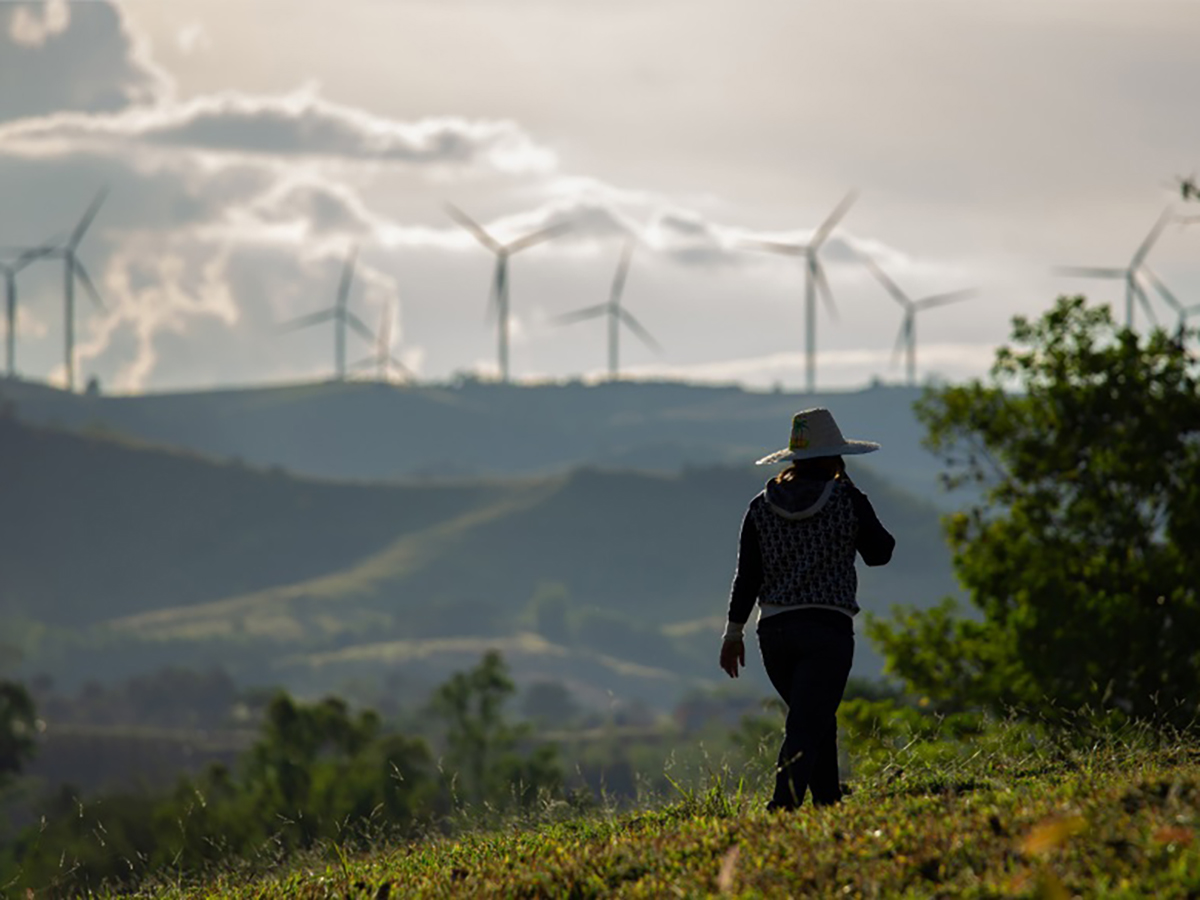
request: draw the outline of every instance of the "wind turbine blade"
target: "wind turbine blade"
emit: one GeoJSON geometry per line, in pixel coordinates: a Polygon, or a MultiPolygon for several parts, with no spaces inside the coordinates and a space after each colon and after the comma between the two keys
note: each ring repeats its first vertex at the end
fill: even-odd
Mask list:
{"type": "Polygon", "coordinates": [[[448,203],[444,206],[448,214],[461,226],[473,234],[482,245],[494,253],[500,253],[504,248],[493,238],[473,219],[460,209],[452,204],[448,203]]]}
{"type": "Polygon", "coordinates": [[[548,227],[518,239],[508,244],[506,248],[510,254],[515,253],[550,239],[570,230],[573,226],[569,223],[563,222],[548,227]]]}
{"type": "Polygon", "coordinates": [[[633,238],[631,238],[625,242],[611,288],[609,302],[614,308],[619,307],[635,246],[633,238]]]}
{"type": "Polygon", "coordinates": [[[1160,323],[1146,293],[1142,280],[1140,271],[1136,271],[1132,280],[1132,289],[1141,307],[1156,327],[1160,323]]]}
{"type": "Polygon", "coordinates": [[[344,311],[344,317],[347,325],[348,325],[367,341],[373,344],[376,342],[376,336],[362,321],[357,315],[349,311],[344,311]]]}
{"type": "Polygon", "coordinates": [[[619,309],[617,314],[623,323],[644,343],[654,351],[660,353],[662,352],[662,346],[641,324],[631,313],[624,309],[619,309]]]}
{"type": "Polygon", "coordinates": [[[599,317],[604,315],[609,312],[609,305],[605,304],[600,304],[564,314],[556,317],[552,320],[555,324],[562,325],[570,324],[599,317]]]}
{"type": "Polygon", "coordinates": [[[1166,226],[1171,220],[1174,214],[1172,209],[1169,205],[1160,216],[1136,252],[1130,264],[1130,269],[1134,269],[1140,266],[1148,254],[1166,226]]]}
{"type": "Polygon", "coordinates": [[[739,246],[745,249],[757,250],[792,256],[802,256],[808,248],[804,245],[754,239],[743,239],[738,242],[739,246]]]}
{"type": "Polygon", "coordinates": [[[357,254],[357,247],[352,247],[343,265],[342,272],[337,292],[335,305],[341,308],[345,307],[352,283],[357,254]]]}
{"type": "Polygon", "coordinates": [[[817,230],[809,241],[809,245],[814,251],[823,244],[837,224],[846,214],[857,198],[857,192],[852,190],[843,199],[817,230]]]}
{"type": "Polygon", "coordinates": [[[1155,289],[1163,299],[1176,313],[1183,314],[1185,310],[1182,304],[1155,273],[1147,267],[1143,266],[1141,272],[1149,280],[1155,289]]]}
{"type": "Polygon", "coordinates": [[[828,282],[823,267],[814,256],[812,270],[815,277],[818,291],[821,295],[831,318],[837,323],[841,320],[828,282]]]}
{"type": "Polygon", "coordinates": [[[868,269],[872,274],[901,306],[907,309],[911,302],[907,296],[870,256],[858,250],[858,255],[868,269]]]}
{"type": "Polygon", "coordinates": [[[923,310],[948,305],[966,300],[978,293],[977,289],[963,289],[957,291],[926,297],[915,302],[913,307],[923,310]]]}
{"type": "Polygon", "coordinates": [[[285,331],[295,330],[323,323],[331,320],[337,315],[334,309],[328,309],[322,311],[302,316],[288,321],[279,325],[279,329],[285,331]]]}
{"type": "Polygon", "coordinates": [[[1054,274],[1072,277],[1125,279],[1127,273],[1126,269],[1111,268],[1066,266],[1058,266],[1053,269],[1054,274]]]}
{"type": "Polygon", "coordinates": [[[50,244],[46,244],[39,247],[25,248],[17,257],[11,265],[12,271],[17,272],[36,261],[49,256],[57,252],[62,252],[58,248],[50,244]]]}
{"type": "Polygon", "coordinates": [[[73,249],[79,244],[84,234],[90,226],[107,196],[109,188],[105,187],[101,189],[83,215],[67,242],[67,246],[73,249]]]}
{"type": "Polygon", "coordinates": [[[105,311],[106,308],[92,280],[84,267],[72,256],[70,258],[73,272],[77,278],[81,281],[90,297],[100,310],[105,311]]]}

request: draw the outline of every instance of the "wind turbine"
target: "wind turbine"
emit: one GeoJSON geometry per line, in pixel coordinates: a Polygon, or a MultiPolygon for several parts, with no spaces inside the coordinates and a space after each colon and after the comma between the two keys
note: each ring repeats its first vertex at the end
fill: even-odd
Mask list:
{"type": "Polygon", "coordinates": [[[917,300],[910,299],[870,256],[860,251],[859,255],[868,269],[904,310],[904,315],[892,356],[892,364],[903,349],[906,355],[907,384],[914,387],[916,383],[916,315],[921,311],[962,301],[976,293],[975,289],[965,289],[952,292],[928,296],[917,300]]]}
{"type": "Polygon", "coordinates": [[[388,382],[391,370],[397,370],[405,381],[415,381],[415,375],[393,354],[391,344],[391,304],[384,306],[377,337],[376,350],[374,354],[354,364],[351,368],[360,369],[375,367],[377,371],[377,377],[380,382],[388,382]]]}
{"type": "Polygon", "coordinates": [[[814,393],[816,384],[816,296],[818,291],[822,294],[831,316],[836,320],[837,312],[825,273],[818,255],[819,251],[835,227],[856,199],[856,192],[851,190],[813,234],[807,244],[791,244],[771,241],[749,240],[743,243],[748,247],[789,256],[803,257],[805,261],[805,336],[806,340],[805,359],[807,392],[814,393]]]}
{"type": "Polygon", "coordinates": [[[1142,272],[1150,272],[1144,260],[1173,216],[1172,208],[1168,207],[1160,216],[1131,259],[1130,263],[1126,269],[1098,267],[1056,267],[1055,273],[1062,275],[1090,278],[1117,279],[1125,282],[1126,290],[1126,326],[1132,330],[1134,323],[1134,302],[1136,297],[1152,321],[1158,322],[1150,304],[1142,280],[1142,272]]]}
{"type": "Polygon", "coordinates": [[[611,288],[608,302],[588,307],[557,317],[556,322],[566,324],[607,316],[608,320],[608,368],[610,381],[619,379],[619,336],[622,323],[654,351],[661,351],[661,345],[641,324],[634,316],[621,306],[621,300],[635,246],[635,239],[631,237],[625,242],[611,288]]]}
{"type": "Polygon", "coordinates": [[[64,262],[64,338],[67,387],[68,391],[74,391],[75,356],[74,351],[74,329],[75,307],[74,289],[77,278],[97,307],[104,311],[104,305],[87,271],[78,258],[76,252],[85,233],[90,226],[107,196],[108,188],[103,188],[97,194],[64,244],[60,246],[40,248],[39,256],[62,258],[64,262]]]}
{"type": "Polygon", "coordinates": [[[496,256],[493,284],[489,300],[489,313],[495,309],[498,323],[498,357],[501,380],[507,384],[509,380],[509,321],[510,311],[508,277],[508,262],[511,255],[545,241],[569,229],[571,225],[564,223],[550,226],[519,238],[506,244],[501,244],[464,212],[451,204],[446,204],[447,213],[475,237],[482,245],[496,256]]]}
{"type": "Polygon", "coordinates": [[[286,330],[301,329],[330,321],[334,322],[335,381],[344,381],[346,372],[345,355],[345,328],[349,326],[368,341],[374,342],[375,337],[359,317],[347,308],[348,298],[352,282],[357,254],[357,247],[350,250],[344,263],[334,306],[321,311],[296,318],[281,326],[286,330]]]}
{"type": "Polygon", "coordinates": [[[24,268],[50,252],[53,248],[48,246],[23,250],[12,262],[0,263],[0,270],[3,274],[5,285],[6,356],[6,373],[9,378],[15,377],[15,351],[17,296],[16,276],[24,268]]]}
{"type": "Polygon", "coordinates": [[[1143,269],[1145,277],[1166,303],[1177,315],[1177,330],[1181,335],[1186,327],[1187,319],[1200,312],[1200,305],[1185,306],[1152,270],[1144,266],[1143,269]]]}

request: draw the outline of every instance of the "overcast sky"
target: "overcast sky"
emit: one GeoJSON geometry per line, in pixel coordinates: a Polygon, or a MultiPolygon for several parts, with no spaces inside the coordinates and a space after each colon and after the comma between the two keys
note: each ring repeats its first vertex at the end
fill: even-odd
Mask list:
{"type": "MultiPolygon", "coordinates": [[[[554,317],[605,301],[625,235],[638,236],[623,303],[663,346],[658,353],[624,334],[622,364],[631,374],[794,387],[803,385],[803,261],[743,249],[747,238],[803,243],[851,189],[858,197],[821,252],[839,315],[818,309],[819,385],[844,388],[904,377],[891,355],[903,311],[854,256],[866,252],[913,298],[976,287],[973,298],[919,317],[919,373],[953,379],[983,373],[1015,314],[1038,314],[1060,293],[1084,291],[1124,312],[1121,284],[1055,277],[1053,265],[1123,266],[1178,192],[1173,180],[1199,169],[1200,4],[1189,1],[801,0],[195,0],[0,4],[0,246],[23,246],[66,235],[102,186],[112,190],[78,250],[105,303],[104,312],[78,296],[78,369],[113,391],[163,390],[326,377],[334,365],[331,327],[281,334],[278,323],[330,306],[348,247],[362,248],[349,306],[373,329],[390,309],[394,353],[425,380],[496,371],[496,329],[485,317],[494,257],[445,213],[451,200],[504,242],[561,221],[573,231],[511,258],[512,374],[521,379],[602,375],[606,328],[599,319],[560,327],[554,317]]],[[[19,273],[18,371],[27,378],[62,380],[62,261],[46,260],[19,273]]],[[[1170,226],[1147,261],[1184,304],[1200,304],[1200,226],[1170,226]]],[[[374,349],[352,333],[347,355],[354,362],[374,349]]],[[[1156,298],[1158,317],[1174,324],[1175,314],[1156,298]]]]}

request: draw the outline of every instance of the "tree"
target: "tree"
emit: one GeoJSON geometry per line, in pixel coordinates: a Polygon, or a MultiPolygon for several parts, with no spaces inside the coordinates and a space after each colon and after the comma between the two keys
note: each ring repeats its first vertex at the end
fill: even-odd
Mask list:
{"type": "Polygon", "coordinates": [[[33,702],[25,688],[16,682],[0,679],[0,786],[12,776],[18,773],[25,762],[32,758],[35,746],[34,738],[37,721],[33,702]]]}
{"type": "Polygon", "coordinates": [[[457,795],[468,802],[504,806],[514,799],[523,804],[529,803],[543,790],[558,791],[562,778],[555,749],[544,744],[523,755],[519,752],[521,743],[530,739],[529,726],[509,724],[504,715],[504,706],[515,690],[502,657],[496,650],[487,652],[478,665],[470,671],[456,673],[434,692],[431,711],[446,723],[447,768],[453,775],[457,795]]]}
{"type": "Polygon", "coordinates": [[[913,689],[946,707],[979,705],[1001,708],[1011,705],[1042,713],[1091,705],[1115,708],[1137,719],[1161,717],[1186,725],[1194,721],[1200,696],[1200,647],[1195,640],[1200,618],[1200,404],[1196,362],[1182,340],[1157,329],[1147,339],[1114,324],[1107,307],[1090,307],[1078,297],[1062,299],[1038,321],[1015,318],[1012,345],[999,350],[988,381],[931,390],[918,405],[918,415],[928,430],[926,445],[946,462],[948,485],[975,484],[983,491],[981,502],[944,520],[957,574],[980,615],[975,621],[958,616],[951,602],[929,611],[897,611],[889,621],[872,621],[867,632],[882,646],[890,668],[913,689]]]}

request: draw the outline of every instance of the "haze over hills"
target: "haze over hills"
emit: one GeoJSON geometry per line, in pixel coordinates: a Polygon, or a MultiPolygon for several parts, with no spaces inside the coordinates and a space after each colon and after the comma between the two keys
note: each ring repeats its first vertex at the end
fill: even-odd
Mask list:
{"type": "MultiPolygon", "coordinates": [[[[518,680],[553,676],[585,691],[671,703],[687,685],[715,676],[713,656],[732,574],[740,516],[767,473],[752,467],[696,466],[674,474],[585,468],[539,477],[363,484],[333,483],[108,437],[34,427],[10,417],[0,419],[0,606],[11,641],[20,642],[26,673],[45,671],[66,682],[127,675],[161,664],[225,665],[243,681],[281,682],[301,691],[331,690],[342,678],[406,674],[428,680],[472,662],[487,646],[500,646],[511,659],[518,680]]],[[[901,541],[895,559],[885,570],[862,570],[862,605],[882,611],[894,601],[926,605],[955,590],[934,509],[859,467],[855,476],[901,541]]],[[[861,640],[855,673],[877,676],[880,662],[861,640]]]]}
{"type": "Polygon", "coordinates": [[[938,487],[939,462],[919,445],[923,432],[911,409],[920,389],[882,385],[858,391],[815,394],[775,393],[667,382],[578,383],[520,385],[464,380],[454,385],[399,386],[368,382],[334,382],[135,396],[80,396],[21,381],[0,381],[0,403],[11,402],[23,420],[75,429],[90,426],[265,467],[280,466],[292,472],[328,478],[380,480],[397,478],[557,473],[586,464],[674,473],[684,465],[747,464],[786,443],[791,414],[800,408],[829,405],[847,436],[875,440],[885,447],[865,464],[895,485],[947,509],[957,503],[938,487]]]}

